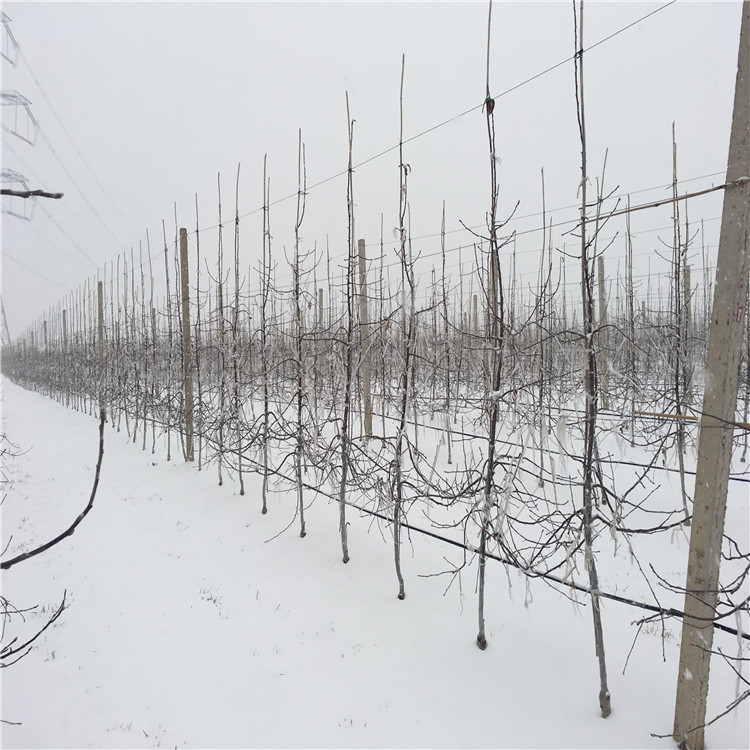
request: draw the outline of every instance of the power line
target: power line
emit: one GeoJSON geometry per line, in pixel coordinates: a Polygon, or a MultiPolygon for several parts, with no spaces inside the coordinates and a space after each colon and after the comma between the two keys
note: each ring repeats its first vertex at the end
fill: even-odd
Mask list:
{"type": "Polygon", "coordinates": [[[35,228],[32,222],[28,226],[39,238],[50,245],[56,250],[70,258],[72,260],[78,263],[84,263],[83,259],[74,255],[65,249],[61,247],[42,234],[35,228]]]}
{"type": "Polygon", "coordinates": [[[2,256],[3,260],[8,259],[25,269],[36,276],[46,281],[56,285],[64,289],[68,288],[57,281],[53,280],[10,255],[4,250],[2,256]]]}
{"type": "Polygon", "coordinates": [[[45,132],[40,128],[40,134],[44,142],[50,150],[52,154],[91,211],[103,227],[117,244],[120,245],[120,242],[109,227],[96,210],[61,159],[52,145],[45,132]]]}
{"type": "MultiPolygon", "coordinates": [[[[492,97],[495,101],[513,92],[574,60],[575,54],[522,81],[492,97]]],[[[403,140],[402,144],[406,144],[445,126],[483,107],[484,101],[461,113],[403,140]]],[[[600,40],[584,50],[584,53],[590,51],[666,8],[674,4],[676,0],[671,1],[600,40]]],[[[368,158],[354,166],[354,170],[397,149],[400,144],[396,144],[373,156],[368,158]]],[[[331,177],[325,179],[311,186],[315,187],[347,173],[346,170],[331,177]]]]}
{"type": "MultiPolygon", "coordinates": [[[[676,0],[671,1],[650,12],[596,42],[584,50],[584,52],[590,51],[630,29],[674,4],[676,0]]],[[[494,96],[495,99],[499,99],[544,76],[575,59],[575,55],[572,55],[537,73],[494,96]]],[[[403,143],[408,143],[416,140],[483,107],[484,101],[425,130],[403,140],[403,143]]],[[[117,243],[117,239],[95,211],[68,171],[62,163],[43,131],[42,136],[50,149],[66,173],[84,198],[89,207],[117,243]]],[[[27,61],[24,56],[24,63],[32,76],[36,84],[74,147],[76,146],[33,73],[27,61]]],[[[358,163],[353,167],[356,169],[384,156],[398,148],[398,143],[358,163]]],[[[348,170],[343,170],[306,187],[306,194],[324,184],[347,174],[348,170]]],[[[297,197],[297,191],[288,195],[270,202],[268,208],[297,197]]],[[[240,219],[259,213],[265,207],[260,207],[239,215],[240,219]]],[[[204,232],[219,228],[219,223],[198,229],[198,232],[204,232]]],[[[558,209],[550,209],[550,212],[566,210],[575,206],[558,209]]],[[[518,234],[527,234],[541,229],[527,230],[518,234]]],[[[235,220],[233,219],[222,224],[223,229],[235,220]]],[[[461,231],[461,229],[449,230],[450,233],[461,231]]],[[[641,192],[655,188],[644,188],[641,192]]],[[[528,218],[539,214],[528,214],[528,218]]],[[[452,252],[461,247],[451,248],[452,252]]],[[[431,235],[424,235],[428,239],[431,235]]],[[[411,240],[422,239],[418,237],[411,240]]],[[[140,267],[145,267],[143,262],[140,267]]],[[[719,172],[707,176],[713,176],[719,172]]],[[[702,178],[690,178],[694,180],[702,178]]],[[[83,158],[79,151],[79,156],[83,158]]],[[[388,245],[392,244],[389,240],[388,245]]],[[[428,255],[423,257],[432,257],[428,255]]],[[[175,244],[171,243],[170,247],[175,244]]]]}
{"type": "Polygon", "coordinates": [[[80,159],[95,181],[99,188],[132,232],[137,233],[132,224],[124,215],[115,201],[111,198],[74,141],[70,133],[66,127],[30,66],[25,54],[21,53],[20,57],[38,89],[52,113],[80,159]]]}
{"type": "MultiPolygon", "coordinates": [[[[13,103],[16,107],[20,105],[24,107],[30,120],[34,127],[34,138],[25,137],[14,130],[10,131],[34,145],[37,133],[41,135],[45,143],[60,166],[94,215],[104,228],[119,246],[120,242],[95,209],[66,166],[52,145],[49,139],[29,110],[28,105],[30,103],[27,99],[16,92],[2,92],[3,102],[13,103]]],[[[15,42],[15,46],[18,53],[18,57],[23,59],[26,67],[34,82],[50,108],[63,130],[70,140],[79,156],[91,172],[90,168],[72,139],[27,61],[21,53],[19,45],[15,42]]],[[[8,32],[7,23],[9,19],[3,14],[2,21],[8,32]]],[[[93,175],[98,184],[103,188],[94,174],[93,175]]],[[[7,129],[4,123],[2,128],[7,129]]]]}
{"type": "Polygon", "coordinates": [[[59,231],[68,239],[76,250],[80,253],[91,263],[98,268],[98,264],[81,248],[77,244],[63,228],[46,208],[40,204],[39,208],[59,231]]]}
{"type": "MultiPolygon", "coordinates": [[[[26,174],[34,178],[39,184],[43,184],[44,182],[17,152],[7,140],[3,137],[3,148],[7,149],[18,161],[23,167],[26,174]]],[[[95,231],[89,223],[76,212],[72,210],[68,201],[62,201],[60,205],[76,220],[82,224],[86,229],[92,232],[95,231]]]]}
{"type": "MultiPolygon", "coordinates": [[[[492,98],[496,100],[505,96],[538,79],[575,59],[574,54],[497,94],[492,98]]],[[[674,4],[676,0],[671,1],[648,13],[600,40],[585,49],[584,53],[592,50],[674,4]]],[[[403,140],[402,144],[410,143],[483,107],[484,101],[429,128],[403,140]]],[[[369,157],[353,166],[355,170],[390,153],[398,148],[399,143],[369,157]]],[[[347,174],[349,170],[345,169],[306,187],[306,193],[324,184],[347,174]]],[[[297,197],[297,191],[269,203],[270,207],[297,197]]],[[[244,218],[264,210],[262,206],[238,216],[244,218]]],[[[216,224],[198,230],[202,232],[218,228],[220,224],[216,224]]],[[[226,222],[227,226],[232,222],[226,222]]]]}

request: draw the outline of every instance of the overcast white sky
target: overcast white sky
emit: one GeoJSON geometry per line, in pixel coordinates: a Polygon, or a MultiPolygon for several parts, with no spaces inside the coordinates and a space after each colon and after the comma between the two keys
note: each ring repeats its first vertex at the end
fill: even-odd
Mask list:
{"type": "MultiPolygon", "coordinates": [[[[175,202],[180,225],[195,231],[195,194],[199,200],[202,254],[216,254],[217,174],[221,174],[227,249],[233,246],[234,181],[240,161],[240,204],[243,277],[260,255],[263,156],[267,154],[273,201],[296,193],[298,127],[306,145],[308,186],[344,172],[347,164],[345,92],[349,93],[356,165],[397,145],[401,54],[406,54],[404,137],[408,138],[450,121],[404,145],[404,160],[410,164],[409,193],[414,251],[427,255],[438,249],[442,200],[446,201],[449,265],[456,269],[458,245],[471,248],[472,236],[459,225],[482,226],[489,203],[489,172],[484,114],[487,8],[486,2],[124,3],[2,3],[21,54],[16,67],[3,60],[2,90],[25,95],[41,128],[34,147],[3,130],[2,167],[25,175],[30,187],[65,192],[62,201],[38,200],[32,221],[2,215],[2,295],[12,338],[81,282],[134,246],[136,257],[148,227],[153,254],[163,251],[162,219],[173,241],[175,202]]],[[[688,2],[680,0],[587,53],[585,73],[590,173],[599,174],[608,147],[606,186],[639,202],[667,197],[672,175],[671,122],[676,121],[681,191],[696,190],[724,181],[739,37],[740,2],[688,2]]],[[[575,218],[580,156],[575,112],[573,64],[569,62],[497,99],[496,118],[503,212],[520,202],[518,217],[541,211],[541,167],[545,173],[547,207],[555,223],[575,218]]],[[[491,90],[495,96],[571,56],[574,49],[572,2],[495,2],[492,21],[491,90]]],[[[398,220],[398,155],[395,149],[355,169],[356,234],[367,239],[369,255],[379,255],[381,212],[389,256],[393,260],[393,229],[398,220]]],[[[346,248],[346,180],[342,175],[310,190],[302,233],[305,249],[329,247],[338,258],[346,248]]],[[[587,48],[665,3],[587,2],[584,31],[587,48]]],[[[671,241],[670,207],[633,215],[639,269],[658,268],[662,240],[671,241]]],[[[715,253],[721,207],[721,193],[689,203],[690,223],[705,219],[705,240],[715,253]]],[[[292,247],[295,200],[275,204],[270,215],[276,255],[292,247]]],[[[518,235],[521,270],[533,275],[542,238],[538,232],[518,235]]],[[[608,271],[614,275],[625,244],[619,240],[607,251],[608,271]]],[[[540,216],[513,222],[519,232],[540,226],[540,216]]],[[[14,127],[15,107],[3,106],[3,126],[14,127]]],[[[555,248],[574,241],[555,230],[555,248]]],[[[613,220],[612,232],[624,230],[624,220],[613,220]]]]}

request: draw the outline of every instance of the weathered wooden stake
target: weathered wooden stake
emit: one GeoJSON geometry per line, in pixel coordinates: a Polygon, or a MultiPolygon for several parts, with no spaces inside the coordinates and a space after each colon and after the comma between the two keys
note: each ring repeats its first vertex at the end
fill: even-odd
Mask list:
{"type": "Polygon", "coordinates": [[[105,409],[104,382],[104,342],[103,293],[103,284],[101,280],[98,283],[98,379],[99,405],[100,415],[104,415],[105,409]]]}
{"type": "Polygon", "coordinates": [[[692,292],[691,289],[691,268],[689,264],[685,263],[683,270],[683,306],[684,314],[683,318],[684,328],[684,339],[683,343],[684,361],[683,365],[684,371],[684,400],[685,404],[690,404],[693,399],[693,384],[692,380],[693,372],[693,348],[692,344],[693,326],[692,292]]]}
{"type": "Polygon", "coordinates": [[[372,437],[372,409],[371,386],[371,369],[369,347],[369,320],[368,313],[365,240],[359,238],[358,244],[359,278],[360,334],[360,350],[362,373],[362,385],[364,408],[364,426],[366,438],[372,437]]]}
{"type": "Polygon", "coordinates": [[[187,231],[184,227],[179,229],[180,248],[181,298],[182,308],[182,351],[183,373],[183,392],[185,408],[186,461],[194,462],[194,434],[193,419],[194,403],[190,327],[189,298],[189,281],[187,231]]]}
{"type": "Polygon", "coordinates": [[[598,290],[599,326],[600,356],[599,360],[600,376],[600,388],[602,399],[602,405],[605,410],[609,409],[609,359],[607,327],[607,308],[605,290],[605,273],[603,256],[598,256],[597,261],[598,290]]]}

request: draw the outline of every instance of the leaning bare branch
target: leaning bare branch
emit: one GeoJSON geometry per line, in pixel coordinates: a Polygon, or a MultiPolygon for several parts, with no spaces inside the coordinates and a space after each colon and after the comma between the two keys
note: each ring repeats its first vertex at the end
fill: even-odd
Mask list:
{"type": "Polygon", "coordinates": [[[36,548],[21,554],[9,560],[0,563],[0,570],[7,570],[17,564],[44,552],[75,532],[75,530],[92,509],[98,487],[104,450],[104,427],[106,420],[106,411],[102,408],[100,412],[99,435],[99,450],[94,481],[89,500],[85,508],[66,530],[50,541],[36,548]]]}

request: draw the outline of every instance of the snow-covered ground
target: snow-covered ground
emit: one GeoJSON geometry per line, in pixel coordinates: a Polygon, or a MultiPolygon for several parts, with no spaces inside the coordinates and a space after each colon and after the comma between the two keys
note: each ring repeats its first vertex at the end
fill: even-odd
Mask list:
{"type": "MultiPolygon", "coordinates": [[[[674,748],[674,741],[650,736],[671,732],[680,631],[677,620],[644,628],[623,672],[642,611],[609,601],[602,603],[613,713],[606,721],[599,716],[597,669],[588,601],[580,594],[578,605],[538,579],[527,585],[518,572],[488,563],[488,650],[476,648],[475,564],[446,591],[449,576],[434,576],[458,558],[455,548],[413,533],[404,546],[405,601],[398,601],[389,527],[349,510],[349,564],[341,564],[337,506],[319,497],[307,511],[307,537],[300,539],[295,525],[282,533],[294,516],[295,496],[283,490],[272,496],[268,515],[260,515],[260,477],[247,475],[245,496],[229,481],[218,488],[214,466],[203,470],[144,451],[107,426],[101,482],[94,507],[75,534],[44,554],[2,573],[3,595],[19,608],[40,606],[7,626],[5,638],[33,634],[67,593],[68,608],[24,660],[2,671],[2,747],[437,747],[674,748]]],[[[3,433],[25,453],[6,460],[2,514],[4,558],[45,541],[67,527],[87,503],[99,444],[96,420],[3,381],[3,433]]],[[[747,702],[707,730],[708,748],[750,747],[747,702]]],[[[714,661],[708,714],[718,714],[735,696],[736,682],[725,664],[714,661]]],[[[624,591],[641,576],[625,554],[602,563],[603,587],[624,591]]],[[[736,529],[747,522],[747,485],[733,487],[728,522],[736,529]]],[[[686,560],[686,542],[662,536],[676,567],[686,560]]],[[[717,632],[714,645],[736,655],[737,639],[717,632]]]]}

